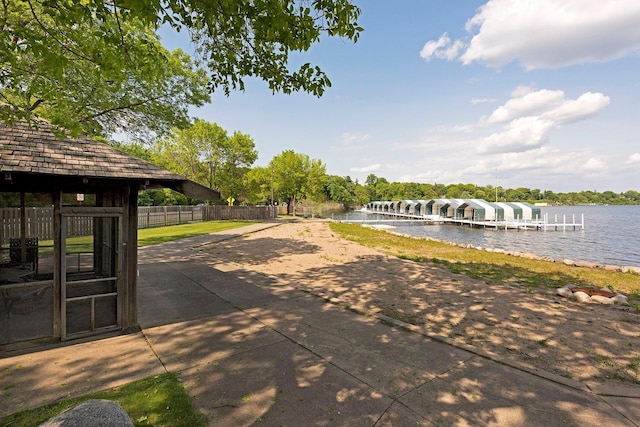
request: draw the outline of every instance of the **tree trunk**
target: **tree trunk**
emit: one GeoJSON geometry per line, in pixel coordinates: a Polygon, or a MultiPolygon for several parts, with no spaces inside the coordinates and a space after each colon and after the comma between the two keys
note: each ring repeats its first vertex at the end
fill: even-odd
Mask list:
{"type": "Polygon", "coordinates": [[[292,196],[289,200],[287,206],[287,214],[295,216],[295,196],[292,196]]]}

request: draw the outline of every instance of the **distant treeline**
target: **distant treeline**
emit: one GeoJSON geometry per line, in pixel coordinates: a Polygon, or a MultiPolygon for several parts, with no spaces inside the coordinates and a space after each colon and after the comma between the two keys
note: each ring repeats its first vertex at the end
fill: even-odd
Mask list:
{"type": "Polygon", "coordinates": [[[368,176],[364,184],[352,181],[349,177],[329,176],[326,193],[328,197],[347,206],[353,207],[377,200],[428,200],[434,198],[476,198],[491,201],[513,201],[535,203],[546,203],[554,205],[598,204],[621,205],[633,205],[640,204],[640,192],[632,190],[621,193],[610,191],[599,192],[589,191],[558,193],[548,190],[531,189],[522,187],[514,189],[499,187],[494,187],[490,185],[480,186],[473,184],[433,184],[421,183],[389,182],[384,178],[373,175],[368,176]]]}

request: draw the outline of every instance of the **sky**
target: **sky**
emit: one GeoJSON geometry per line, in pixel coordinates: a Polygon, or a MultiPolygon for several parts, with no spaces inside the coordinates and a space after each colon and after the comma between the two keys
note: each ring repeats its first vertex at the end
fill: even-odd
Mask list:
{"type": "MultiPolygon", "coordinates": [[[[218,124],[230,133],[237,130],[252,137],[259,155],[257,166],[266,166],[273,157],[288,149],[325,162],[328,174],[347,176],[362,183],[370,173],[392,181],[447,184],[466,183],[514,188],[522,187],[559,192],[640,190],[640,0],[460,0],[353,0],[362,10],[358,23],[365,29],[357,43],[337,38],[325,38],[307,52],[293,56],[292,63],[310,62],[323,68],[333,83],[321,98],[305,93],[273,95],[264,82],[249,79],[244,92],[233,92],[229,97],[215,93],[210,104],[192,111],[192,115],[218,124]]],[[[166,47],[188,49],[178,37],[160,34],[166,47]]]]}

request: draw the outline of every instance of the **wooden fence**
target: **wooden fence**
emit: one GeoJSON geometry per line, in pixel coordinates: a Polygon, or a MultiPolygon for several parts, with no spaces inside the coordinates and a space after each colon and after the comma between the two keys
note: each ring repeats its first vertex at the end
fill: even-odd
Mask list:
{"type": "Polygon", "coordinates": [[[203,207],[203,221],[222,220],[256,221],[263,221],[277,218],[278,214],[278,206],[232,206],[210,205],[203,207]]]}
{"type": "MultiPolygon", "coordinates": [[[[138,229],[203,221],[222,220],[232,220],[263,221],[277,218],[279,208],[270,206],[236,206],[205,205],[201,206],[138,206],[138,229]]],[[[52,240],[54,236],[53,225],[53,207],[38,208],[28,207],[25,212],[26,237],[37,237],[41,240],[52,240]]],[[[1,208],[0,213],[0,246],[8,245],[11,238],[20,237],[20,208],[1,208]]],[[[68,217],[67,229],[70,236],[92,235],[93,220],[89,217],[68,217]]]]}

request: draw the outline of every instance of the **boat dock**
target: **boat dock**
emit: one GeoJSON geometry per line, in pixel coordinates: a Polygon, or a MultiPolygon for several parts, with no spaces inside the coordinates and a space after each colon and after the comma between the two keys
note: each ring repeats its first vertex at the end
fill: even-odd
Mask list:
{"type": "Polygon", "coordinates": [[[556,215],[551,220],[547,213],[540,219],[485,220],[473,220],[461,218],[450,218],[437,215],[419,215],[390,212],[372,211],[364,209],[357,212],[368,215],[375,215],[379,218],[357,218],[351,219],[347,218],[339,221],[346,223],[397,225],[449,224],[479,228],[486,228],[500,230],[529,230],[552,231],[565,231],[584,230],[584,214],[581,214],[578,222],[575,214],[568,218],[565,214],[560,218],[556,215]]]}

